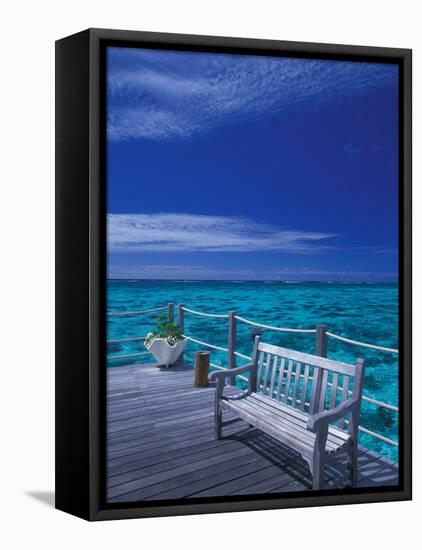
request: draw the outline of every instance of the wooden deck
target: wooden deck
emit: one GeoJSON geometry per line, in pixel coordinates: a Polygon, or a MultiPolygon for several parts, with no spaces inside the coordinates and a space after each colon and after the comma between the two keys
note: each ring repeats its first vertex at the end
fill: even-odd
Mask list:
{"type": "MultiPolygon", "coordinates": [[[[183,364],[166,370],[150,364],[108,369],[107,456],[107,497],[109,502],[123,502],[216,496],[260,494],[311,490],[311,480],[308,467],[301,457],[270,437],[240,421],[224,429],[225,438],[217,442],[214,438],[213,416],[214,408],[214,388],[193,388],[193,369],[183,364]]],[[[397,464],[361,448],[359,459],[359,487],[394,485],[398,482],[397,464]]],[[[331,467],[326,468],[326,488],[343,488],[347,482],[344,458],[331,467]]]]}

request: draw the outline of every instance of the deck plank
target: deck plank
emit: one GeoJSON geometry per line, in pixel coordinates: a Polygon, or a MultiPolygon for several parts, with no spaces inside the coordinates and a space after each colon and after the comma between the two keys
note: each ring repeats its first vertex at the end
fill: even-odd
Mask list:
{"type": "MultiPolygon", "coordinates": [[[[183,363],[169,369],[159,368],[154,364],[109,368],[107,372],[107,497],[110,502],[156,501],[177,498],[194,498],[277,493],[310,490],[312,486],[309,470],[305,462],[293,451],[267,435],[241,421],[224,428],[224,439],[215,441],[213,419],[214,387],[193,388],[193,369],[183,363]]],[[[359,450],[359,487],[369,487],[398,484],[398,471],[395,463],[364,449],[359,450]]],[[[326,469],[326,488],[343,488],[347,482],[345,475],[346,461],[340,456],[338,462],[326,469]]],[[[225,419],[234,417],[228,414],[225,419]]]]}

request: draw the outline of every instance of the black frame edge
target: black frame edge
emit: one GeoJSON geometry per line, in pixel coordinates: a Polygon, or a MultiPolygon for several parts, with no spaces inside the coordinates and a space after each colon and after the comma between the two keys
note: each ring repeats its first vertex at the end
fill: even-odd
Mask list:
{"type": "Polygon", "coordinates": [[[401,342],[402,364],[403,373],[401,393],[401,421],[403,425],[404,441],[401,443],[403,447],[402,463],[403,483],[403,493],[408,501],[412,499],[413,466],[412,461],[412,50],[407,50],[403,53],[402,62],[402,97],[402,165],[401,169],[402,183],[402,202],[401,206],[402,226],[401,254],[400,258],[401,264],[402,286],[401,342]]]}
{"type": "Polygon", "coordinates": [[[89,224],[88,196],[89,184],[88,177],[89,155],[88,132],[89,101],[88,88],[90,71],[88,54],[90,31],[85,31],[56,42],[56,166],[55,170],[56,184],[56,295],[55,428],[56,443],[55,454],[55,508],[89,520],[90,479],[89,456],[89,390],[90,384],[89,375],[88,338],[89,322],[88,311],[89,303],[88,280],[89,252],[88,246],[89,224]]]}
{"type": "Polygon", "coordinates": [[[269,50],[281,50],[285,52],[291,52],[297,55],[312,53],[314,55],[354,56],[383,57],[400,60],[411,54],[412,50],[407,48],[379,47],[360,45],[352,45],[275,40],[269,39],[234,37],[226,37],[215,35],[200,35],[143,31],[124,30],[97,28],[90,28],[91,35],[97,40],[118,41],[133,41],[146,42],[165,45],[218,48],[269,50]]]}

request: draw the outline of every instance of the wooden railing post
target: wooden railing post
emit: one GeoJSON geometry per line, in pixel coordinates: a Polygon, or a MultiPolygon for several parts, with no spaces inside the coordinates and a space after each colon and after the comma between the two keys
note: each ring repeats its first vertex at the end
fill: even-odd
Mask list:
{"type": "Polygon", "coordinates": [[[183,334],[184,332],[184,315],[183,306],[182,304],[178,304],[177,308],[178,314],[177,312],[178,318],[178,324],[183,334]]]}
{"type": "Polygon", "coordinates": [[[319,323],[316,327],[316,355],[323,357],[327,357],[327,346],[328,340],[326,332],[327,332],[327,326],[319,323]]]}
{"type": "MultiPolygon", "coordinates": [[[[177,309],[177,318],[178,324],[181,330],[182,334],[184,334],[184,315],[183,306],[182,304],[178,304],[177,309]]],[[[184,351],[180,356],[180,361],[183,362],[184,360],[184,351]]]]}
{"type": "Polygon", "coordinates": [[[169,322],[173,322],[174,320],[174,305],[173,303],[169,303],[168,306],[168,318],[169,322]]]}
{"type": "MultiPolygon", "coordinates": [[[[228,369],[232,369],[236,368],[236,357],[235,353],[236,349],[236,312],[232,310],[229,314],[228,323],[228,369]]],[[[229,377],[229,383],[234,386],[235,383],[235,377],[229,377]]]]}

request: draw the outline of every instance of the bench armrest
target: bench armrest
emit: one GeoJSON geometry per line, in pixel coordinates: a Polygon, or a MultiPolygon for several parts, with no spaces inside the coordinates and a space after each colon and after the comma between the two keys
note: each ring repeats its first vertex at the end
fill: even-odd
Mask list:
{"type": "Polygon", "coordinates": [[[351,412],[357,407],[359,406],[359,398],[350,398],[344,402],[340,405],[330,410],[317,413],[310,416],[307,423],[307,429],[315,433],[319,431],[321,427],[324,427],[333,422],[342,418],[351,412]]]}
{"type": "Polygon", "coordinates": [[[225,378],[238,375],[237,374],[249,371],[255,365],[252,363],[246,365],[232,369],[226,369],[213,372],[209,375],[209,381],[217,381],[216,394],[216,400],[220,399],[223,395],[224,386],[224,382],[225,378]]]}
{"type": "Polygon", "coordinates": [[[209,378],[210,381],[215,381],[221,379],[223,380],[228,377],[235,376],[241,373],[249,371],[253,365],[253,363],[251,363],[246,365],[232,369],[226,369],[217,371],[210,373],[209,378]]]}

